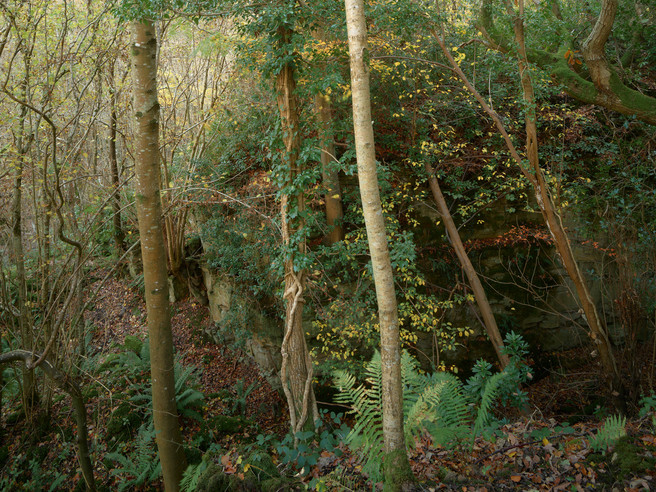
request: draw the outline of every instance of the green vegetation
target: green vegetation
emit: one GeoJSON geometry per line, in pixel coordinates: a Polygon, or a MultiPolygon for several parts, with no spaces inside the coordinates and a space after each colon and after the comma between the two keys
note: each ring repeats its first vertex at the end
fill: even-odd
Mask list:
{"type": "Polygon", "coordinates": [[[390,392],[383,383],[381,354],[381,313],[360,189],[345,13],[343,1],[211,2],[24,0],[0,5],[0,455],[0,490],[148,490],[161,488],[165,460],[160,461],[153,407],[153,348],[162,349],[164,337],[145,337],[155,309],[140,298],[157,293],[163,332],[170,332],[176,360],[162,372],[174,376],[168,415],[183,435],[176,465],[189,462],[180,485],[183,491],[244,490],[372,490],[415,478],[421,487],[475,488],[496,481],[519,490],[640,487],[656,466],[656,109],[656,9],[646,3],[585,0],[445,2],[373,0],[364,3],[376,170],[396,300],[402,356],[397,362],[403,390],[403,450],[386,451],[382,410],[390,392]],[[152,286],[138,228],[138,212],[151,197],[161,209],[161,271],[167,270],[168,284],[152,286]],[[453,233],[438,207],[430,178],[436,179],[466,254],[480,282],[504,345],[497,358],[453,233]],[[154,22],[158,89],[142,86],[131,58],[144,46],[130,46],[135,18],[154,22]],[[149,142],[162,177],[136,180],[135,169],[144,152],[139,135],[155,122],[138,123],[147,113],[134,105],[136,89],[156,98],[159,129],[149,142]],[[599,334],[589,328],[591,319],[556,246],[559,240],[569,248],[602,324],[599,334]],[[307,398],[308,407],[292,410],[306,422],[290,432],[286,389],[307,398]],[[566,237],[556,238],[540,208],[550,199],[566,237]],[[593,26],[617,2],[607,39],[595,38],[593,26]],[[486,112],[444,55],[451,56],[492,111],[486,112]],[[384,463],[404,463],[408,455],[415,477],[398,477],[384,463]],[[535,97],[528,103],[520,75],[525,63],[535,97]],[[536,117],[536,143],[527,130],[526,117],[536,117]],[[514,28],[522,21],[526,61],[514,28]],[[95,486],[82,468],[89,455],[95,486]],[[160,187],[147,197],[139,187],[145,183],[160,187]],[[544,174],[536,196],[533,181],[544,174]],[[288,380],[280,380],[283,359],[288,380]]]}

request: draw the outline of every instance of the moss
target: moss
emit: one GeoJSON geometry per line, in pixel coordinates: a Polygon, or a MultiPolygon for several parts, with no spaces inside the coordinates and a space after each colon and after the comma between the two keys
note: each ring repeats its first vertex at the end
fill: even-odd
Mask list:
{"type": "Polygon", "coordinates": [[[129,335],[125,337],[124,346],[125,350],[130,351],[134,353],[138,356],[140,356],[143,344],[143,342],[135,336],[129,335]]]}
{"type": "Polygon", "coordinates": [[[278,491],[283,492],[295,490],[294,482],[289,479],[283,477],[273,478],[261,482],[261,492],[276,492],[278,491]]]}
{"type": "Polygon", "coordinates": [[[639,448],[627,435],[619,439],[611,455],[610,464],[616,470],[615,478],[619,480],[623,480],[647,471],[653,466],[656,461],[654,458],[648,458],[638,454],[639,448]]]}
{"type": "Polygon", "coordinates": [[[656,458],[640,454],[641,447],[636,444],[635,439],[628,436],[625,436],[619,439],[611,451],[606,454],[596,453],[589,454],[587,458],[587,462],[595,465],[602,463],[606,463],[606,471],[600,474],[600,480],[607,485],[614,485],[618,482],[624,481],[649,472],[656,464],[656,458]]]}
{"type": "Polygon", "coordinates": [[[233,434],[241,432],[245,428],[249,426],[251,422],[241,417],[233,417],[222,415],[218,415],[211,420],[210,427],[215,431],[222,434],[233,434]]]}
{"type": "Polygon", "coordinates": [[[615,71],[611,73],[609,84],[613,94],[617,95],[623,104],[629,108],[633,109],[637,113],[647,116],[656,117],[656,100],[652,97],[647,96],[624,85],[615,71]]]}
{"type": "Polygon", "coordinates": [[[386,454],[384,458],[384,469],[385,473],[384,488],[384,492],[394,492],[408,490],[415,481],[408,461],[407,454],[405,449],[399,449],[386,454]]]}

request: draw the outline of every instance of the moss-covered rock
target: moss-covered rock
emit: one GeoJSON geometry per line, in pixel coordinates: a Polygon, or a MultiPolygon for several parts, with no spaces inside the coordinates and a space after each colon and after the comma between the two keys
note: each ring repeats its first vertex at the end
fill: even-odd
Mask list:
{"type": "Polygon", "coordinates": [[[125,338],[123,346],[124,346],[125,350],[130,351],[136,354],[136,355],[140,356],[143,344],[141,340],[135,336],[127,335],[125,338]]]}

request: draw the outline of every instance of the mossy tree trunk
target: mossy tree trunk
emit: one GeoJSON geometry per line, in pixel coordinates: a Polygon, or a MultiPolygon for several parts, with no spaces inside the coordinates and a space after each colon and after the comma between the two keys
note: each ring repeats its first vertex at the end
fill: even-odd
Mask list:
{"type": "Polygon", "coordinates": [[[148,20],[134,21],[132,51],[135,122],[136,126],[135,142],[136,198],[144,277],[151,364],[153,412],[157,443],[166,492],[177,491],[186,464],[176,406],[173,347],[168,296],[167,263],[162,230],[160,186],[159,133],[159,105],[157,97],[157,42],[153,22],[148,20]]]}
{"type": "Polygon", "coordinates": [[[406,452],[403,422],[403,390],[401,380],[399,322],[393,275],[386,233],[385,222],[380,199],[375,156],[374,136],[371,113],[366,22],[363,0],[345,0],[350,58],[353,115],[359,184],[378,305],[381,342],[383,421],[385,490],[399,491],[411,485],[414,480],[406,452]]]}
{"type": "MultiPolygon", "coordinates": [[[[574,37],[568,32],[560,31],[561,41],[557,48],[551,51],[537,48],[525,49],[525,57],[527,61],[548,72],[554,82],[562,86],[570,96],[584,103],[597,105],[638,119],[652,125],[656,125],[656,98],[644,94],[627,86],[618,75],[618,69],[610,63],[605,55],[605,47],[613,26],[617,10],[618,0],[601,0],[600,12],[590,33],[581,47],[586,70],[577,71],[571,66],[566,54],[574,49],[574,37]]],[[[493,13],[495,0],[483,0],[479,12],[478,27],[486,40],[489,48],[509,54],[517,52],[514,43],[507,39],[496,26],[493,13]]],[[[558,7],[550,10],[556,22],[560,12],[558,7]]],[[[635,46],[631,46],[626,54],[632,59],[635,46]]],[[[642,28],[641,23],[636,23],[638,29],[642,28]]]]}

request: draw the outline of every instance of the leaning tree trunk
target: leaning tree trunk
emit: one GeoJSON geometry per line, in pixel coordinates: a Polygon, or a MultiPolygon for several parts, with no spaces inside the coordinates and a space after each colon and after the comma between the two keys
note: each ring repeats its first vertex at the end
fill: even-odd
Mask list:
{"type": "MultiPolygon", "coordinates": [[[[534,99],[523,41],[523,23],[517,37],[521,39],[519,57],[521,82],[527,107],[526,123],[527,141],[527,153],[530,169],[526,167],[498,115],[471,84],[445,45],[442,37],[437,32],[432,31],[445,56],[470,93],[474,96],[486,113],[491,117],[502,136],[513,159],[523,174],[533,187],[537,201],[554,242],[555,246],[569,277],[573,283],[590,329],[590,336],[599,351],[604,371],[609,380],[611,389],[614,393],[621,390],[621,379],[606,330],[599,318],[585,279],[579,269],[572,251],[570,241],[552,201],[544,175],[539,164],[537,133],[535,122],[534,99]]],[[[515,29],[519,28],[516,20],[515,29]]]]}
{"type": "Polygon", "coordinates": [[[95,483],[93,471],[93,465],[90,456],[88,444],[87,418],[86,409],[80,388],[77,383],[59,371],[47,358],[43,359],[41,355],[25,350],[15,350],[0,355],[0,367],[5,364],[18,361],[22,362],[25,367],[31,371],[36,360],[41,360],[39,366],[54,383],[59,388],[67,393],[71,396],[77,429],[77,446],[78,458],[87,490],[91,491],[95,491],[95,483]]]}
{"type": "Polygon", "coordinates": [[[136,124],[135,144],[136,198],[144,277],[151,364],[153,412],[157,443],[166,491],[177,491],[186,463],[176,406],[173,348],[168,297],[166,253],[163,240],[160,195],[159,140],[159,108],[156,83],[157,71],[156,59],[157,45],[153,23],[148,20],[134,22],[132,51],[134,86],[134,104],[136,124]]]}
{"type": "MultiPolygon", "coordinates": [[[[514,16],[513,27],[518,48],[518,64],[525,105],[526,146],[529,163],[534,175],[533,185],[535,189],[537,201],[554,240],[557,250],[568,274],[574,285],[590,329],[590,335],[598,349],[605,372],[610,381],[612,392],[618,392],[621,388],[621,379],[610,342],[604,325],[599,316],[585,279],[579,269],[573,254],[568,236],[564,229],[561,219],[555,208],[543,173],[539,164],[538,145],[535,106],[535,98],[526,53],[523,18],[524,10],[524,0],[518,0],[519,15],[514,16]]],[[[506,8],[512,15],[514,11],[511,4],[506,1],[506,8]]]]}
{"type": "Polygon", "coordinates": [[[353,114],[359,185],[371,259],[378,306],[381,343],[383,420],[385,490],[399,491],[414,481],[406,452],[403,422],[403,389],[401,380],[399,322],[393,275],[379,191],[376,167],[374,137],[371,115],[366,23],[363,0],[345,0],[350,58],[353,114]]]}
{"type": "MultiPolygon", "coordinates": [[[[281,202],[282,225],[284,246],[293,248],[284,264],[285,284],[284,298],[286,306],[285,330],[281,349],[282,357],[281,380],[289,408],[291,428],[295,434],[305,426],[310,412],[314,422],[319,418],[312,382],[312,362],[306,345],[302,322],[306,273],[304,269],[296,270],[294,255],[305,253],[305,244],[303,240],[297,245],[293,244],[303,226],[302,215],[305,207],[303,190],[298,189],[293,195],[283,195],[281,202]],[[290,217],[290,209],[294,211],[295,220],[290,217]]],[[[287,174],[286,188],[295,189],[294,182],[300,171],[298,167],[298,157],[300,149],[299,120],[299,111],[295,94],[296,86],[293,66],[289,63],[285,63],[276,76],[277,102],[281,118],[282,131],[285,147],[282,158],[287,174]]],[[[288,49],[292,33],[290,28],[284,26],[279,28],[279,37],[282,49],[288,49]]]]}
{"type": "Polygon", "coordinates": [[[429,181],[429,185],[439,212],[443,220],[450,241],[466,275],[480,311],[487,334],[494,348],[502,368],[506,367],[509,363],[508,355],[504,351],[503,341],[501,336],[493,313],[481,281],[468,256],[441,190],[437,178],[431,165],[426,161],[425,166],[429,181]]]}

